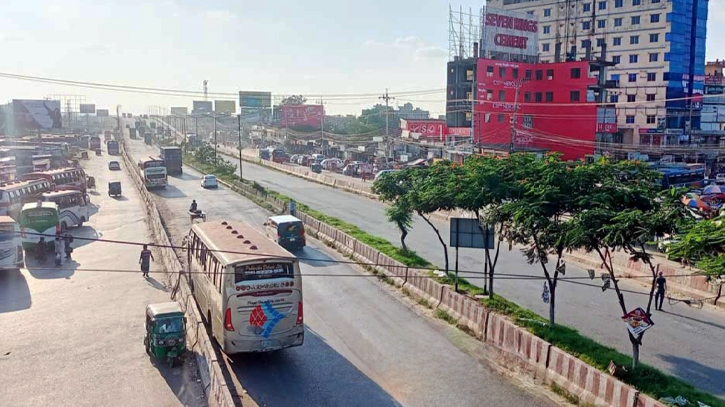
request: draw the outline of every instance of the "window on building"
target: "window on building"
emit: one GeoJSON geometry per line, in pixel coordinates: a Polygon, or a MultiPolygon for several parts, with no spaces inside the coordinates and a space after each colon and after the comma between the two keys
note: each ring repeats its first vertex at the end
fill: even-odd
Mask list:
{"type": "Polygon", "coordinates": [[[637,6],[641,5],[641,0],[632,0],[632,4],[633,6],[637,6]]]}
{"type": "Polygon", "coordinates": [[[493,90],[489,89],[487,90],[486,91],[486,99],[490,101],[493,99],[493,90]]]}
{"type": "Polygon", "coordinates": [[[580,100],[580,91],[570,91],[570,101],[573,102],[579,102],[580,100]]]}
{"type": "Polygon", "coordinates": [[[504,114],[499,114],[498,113],[497,118],[498,123],[504,123],[505,119],[504,114]]]}
{"type": "Polygon", "coordinates": [[[660,3],[660,0],[651,0],[651,3],[656,4],[656,3],[660,3]]]}
{"type": "Polygon", "coordinates": [[[621,0],[615,0],[615,8],[619,8],[623,7],[623,2],[625,1],[621,0]]]}
{"type": "Polygon", "coordinates": [[[583,6],[583,12],[590,12],[591,10],[591,3],[584,3],[583,6]]]}
{"type": "Polygon", "coordinates": [[[600,1],[598,4],[598,9],[601,10],[605,10],[607,7],[607,2],[605,1],[600,1]]]}
{"type": "Polygon", "coordinates": [[[531,92],[525,92],[524,95],[524,102],[526,103],[531,102],[531,92]]]}
{"type": "Polygon", "coordinates": [[[646,101],[655,101],[656,99],[656,94],[647,94],[646,97],[646,101]]]}
{"type": "Polygon", "coordinates": [[[490,123],[491,119],[491,114],[489,113],[485,113],[484,116],[484,122],[486,123],[490,123]]]}
{"type": "Polygon", "coordinates": [[[629,74],[628,75],[628,82],[636,82],[637,80],[637,74],[635,73],[631,73],[629,74]]]}
{"type": "Polygon", "coordinates": [[[506,68],[504,67],[499,67],[498,74],[500,78],[505,78],[506,74],[506,68]]]}
{"type": "Polygon", "coordinates": [[[581,42],[581,46],[583,50],[586,50],[591,48],[591,41],[589,40],[584,40],[581,42]]]}
{"type": "Polygon", "coordinates": [[[627,95],[627,102],[636,102],[636,95],[627,95]]]}
{"type": "Polygon", "coordinates": [[[619,27],[623,25],[623,18],[615,18],[613,22],[613,23],[615,27],[619,27]]]}
{"type": "Polygon", "coordinates": [[[639,36],[637,35],[632,35],[634,36],[630,36],[630,44],[633,45],[639,44],[639,36]]]}
{"type": "Polygon", "coordinates": [[[542,43],[542,52],[549,52],[550,50],[550,44],[548,43],[542,43]]]}
{"type": "Polygon", "coordinates": [[[473,81],[474,79],[474,71],[471,69],[467,70],[466,71],[466,80],[469,81],[473,81]]]}
{"type": "Polygon", "coordinates": [[[656,115],[647,115],[646,118],[646,123],[649,124],[655,124],[656,122],[656,115]]]}
{"type": "Polygon", "coordinates": [[[639,25],[641,20],[640,16],[632,16],[631,19],[631,25],[639,25]]]}
{"type": "Polygon", "coordinates": [[[487,66],[487,71],[486,69],[487,75],[487,77],[492,77],[494,72],[494,67],[491,66],[487,66]]]}
{"type": "Polygon", "coordinates": [[[470,92],[470,91],[466,93],[466,99],[470,101],[471,100],[473,100],[473,92],[470,92]]]}
{"type": "Polygon", "coordinates": [[[505,90],[499,90],[498,93],[498,101],[505,101],[505,90]]]}
{"type": "Polygon", "coordinates": [[[630,63],[634,64],[638,62],[638,55],[636,54],[631,54],[633,55],[629,55],[629,63],[630,63]]]}
{"type": "Polygon", "coordinates": [[[655,43],[659,41],[659,35],[658,33],[654,33],[649,35],[649,39],[650,43],[655,43]]]}
{"type": "Polygon", "coordinates": [[[660,14],[651,14],[650,17],[650,22],[653,23],[658,23],[660,20],[660,14]]]}
{"type": "Polygon", "coordinates": [[[553,92],[546,92],[545,95],[545,102],[553,102],[553,92]]]}
{"type": "Polygon", "coordinates": [[[551,9],[549,8],[545,9],[544,10],[544,17],[550,17],[551,15],[551,9]]]}
{"type": "Polygon", "coordinates": [[[618,103],[619,101],[619,95],[613,94],[611,95],[610,96],[610,103],[618,103]]]}
{"type": "Polygon", "coordinates": [[[617,85],[620,79],[620,74],[611,74],[611,79],[612,81],[616,81],[617,83],[617,85]]]}
{"type": "Polygon", "coordinates": [[[532,71],[527,69],[526,71],[525,69],[525,79],[530,80],[532,76],[532,71]]]}
{"type": "Polygon", "coordinates": [[[546,25],[548,26],[543,26],[542,30],[543,34],[550,34],[551,28],[551,26],[550,26],[546,25]]]}
{"type": "Polygon", "coordinates": [[[553,80],[554,76],[554,70],[552,69],[548,69],[550,70],[546,70],[546,74],[547,80],[553,80]]]}
{"type": "Polygon", "coordinates": [[[649,56],[649,62],[657,62],[658,60],[658,53],[650,53],[649,56]]]}
{"type": "Polygon", "coordinates": [[[542,102],[543,98],[541,97],[543,96],[542,92],[536,92],[534,96],[535,96],[535,102],[539,103],[542,102]]]}
{"type": "Polygon", "coordinates": [[[622,42],[622,37],[614,37],[613,40],[613,46],[620,46],[622,42]]]}
{"type": "Polygon", "coordinates": [[[541,70],[537,70],[536,73],[536,80],[543,80],[543,71],[541,70]]]}
{"type": "Polygon", "coordinates": [[[619,64],[621,61],[621,56],[617,55],[612,57],[612,62],[616,64],[619,64]]]}
{"type": "Polygon", "coordinates": [[[635,122],[635,116],[633,115],[627,115],[626,118],[626,123],[629,124],[634,124],[635,122]]]}
{"type": "Polygon", "coordinates": [[[605,39],[603,38],[598,38],[597,41],[597,47],[603,47],[605,43],[605,39]]]}
{"type": "Polygon", "coordinates": [[[517,79],[519,75],[519,69],[517,68],[513,68],[512,71],[512,77],[513,79],[517,79]]]}
{"type": "Polygon", "coordinates": [[[570,76],[572,79],[576,79],[581,77],[581,69],[579,68],[571,68],[570,76]]]}
{"type": "Polygon", "coordinates": [[[647,81],[652,82],[657,80],[656,78],[657,76],[655,72],[649,72],[651,73],[647,73],[647,81]]]}
{"type": "Polygon", "coordinates": [[[597,28],[606,28],[606,20],[602,19],[603,20],[597,20],[597,28]]]}
{"type": "Polygon", "coordinates": [[[582,30],[590,30],[591,28],[591,22],[589,21],[585,21],[583,22],[582,23],[582,30]]]}

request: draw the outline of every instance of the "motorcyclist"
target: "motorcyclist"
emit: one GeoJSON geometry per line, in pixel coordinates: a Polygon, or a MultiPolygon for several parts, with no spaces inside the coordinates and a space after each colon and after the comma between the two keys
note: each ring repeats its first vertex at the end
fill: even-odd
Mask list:
{"type": "Polygon", "coordinates": [[[189,211],[194,213],[198,212],[197,205],[196,201],[194,200],[193,200],[190,207],[189,211]]]}

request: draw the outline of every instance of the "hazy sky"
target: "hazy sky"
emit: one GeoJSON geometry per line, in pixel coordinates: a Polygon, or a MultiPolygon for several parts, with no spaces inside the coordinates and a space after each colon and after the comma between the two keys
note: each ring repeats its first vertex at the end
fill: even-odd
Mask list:
{"type": "MultiPolygon", "coordinates": [[[[387,86],[392,94],[398,91],[440,89],[445,87],[445,64],[448,54],[448,2],[436,0],[373,0],[352,2],[327,0],[290,1],[206,0],[127,0],[121,1],[91,0],[4,0],[0,17],[0,72],[92,82],[201,91],[203,79],[209,79],[209,92],[235,92],[241,90],[268,90],[274,93],[318,95],[382,93],[387,86]]],[[[54,93],[85,95],[87,102],[114,109],[116,104],[136,113],[147,112],[150,105],[173,106],[190,106],[193,98],[149,95],[104,91],[21,81],[0,78],[0,103],[15,98],[41,98],[54,93]]],[[[725,3],[721,0],[711,0],[708,30],[708,59],[725,58],[725,45],[714,43],[725,35],[725,3]]],[[[326,101],[327,113],[359,113],[360,107],[376,103],[376,97],[326,101]]],[[[399,104],[410,101],[437,114],[443,113],[445,92],[396,100],[399,104]]],[[[453,5],[478,8],[481,3],[467,0],[453,5]]]]}

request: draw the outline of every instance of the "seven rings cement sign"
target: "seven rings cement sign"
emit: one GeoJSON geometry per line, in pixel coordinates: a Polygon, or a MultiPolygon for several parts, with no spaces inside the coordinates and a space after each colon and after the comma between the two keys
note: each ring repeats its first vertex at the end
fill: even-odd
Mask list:
{"type": "Polygon", "coordinates": [[[482,50],[497,53],[503,53],[532,56],[538,55],[538,22],[534,16],[523,13],[502,10],[486,7],[485,12],[482,29],[482,50]]]}

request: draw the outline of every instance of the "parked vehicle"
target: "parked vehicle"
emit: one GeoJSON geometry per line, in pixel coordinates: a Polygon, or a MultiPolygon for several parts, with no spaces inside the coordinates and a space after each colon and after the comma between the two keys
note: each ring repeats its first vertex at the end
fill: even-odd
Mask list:
{"type": "Polygon", "coordinates": [[[293,154],[290,158],[289,162],[295,164],[297,164],[297,160],[299,159],[300,155],[298,154],[293,154]]]}
{"type": "Polygon", "coordinates": [[[178,302],[167,302],[165,303],[149,304],[146,308],[145,331],[144,344],[146,351],[150,356],[166,360],[171,368],[185,355],[187,350],[186,343],[186,318],[182,309],[178,302]]]}
{"type": "Polygon", "coordinates": [[[50,192],[43,194],[43,200],[47,202],[53,202],[58,205],[59,215],[60,229],[64,231],[71,227],[81,227],[83,223],[89,220],[90,216],[90,198],[86,194],[76,190],[62,190],[60,191],[50,192]]]}
{"type": "Polygon", "coordinates": [[[311,159],[315,161],[315,162],[319,162],[321,163],[326,157],[322,154],[312,154],[311,159]]]}
{"type": "Polygon", "coordinates": [[[182,152],[180,147],[172,146],[165,147],[160,147],[160,157],[165,163],[166,168],[169,175],[181,175],[183,171],[182,170],[182,152]]]}
{"type": "Polygon", "coordinates": [[[22,246],[21,230],[19,224],[14,220],[8,216],[0,216],[0,268],[5,270],[22,268],[24,264],[24,254],[22,246]]]}
{"type": "Polygon", "coordinates": [[[319,173],[317,174],[321,173],[323,168],[321,164],[317,162],[313,162],[310,166],[310,169],[312,172],[319,173]]]}
{"type": "Polygon", "coordinates": [[[288,250],[300,250],[306,245],[305,229],[301,220],[291,215],[270,216],[264,224],[267,236],[273,240],[278,244],[288,250]]]}
{"type": "Polygon", "coordinates": [[[218,184],[217,179],[215,175],[208,174],[203,176],[201,182],[201,187],[204,188],[218,188],[218,184]]]}
{"type": "Polygon", "coordinates": [[[387,174],[388,174],[399,171],[401,170],[382,170],[377,172],[374,178],[374,181],[376,181],[381,177],[387,174]]]}
{"type": "Polygon", "coordinates": [[[57,204],[53,202],[45,202],[39,201],[36,203],[28,203],[24,205],[21,211],[18,224],[23,232],[22,241],[23,249],[28,250],[35,249],[39,242],[41,237],[45,237],[46,244],[51,247],[53,246],[53,239],[46,236],[53,236],[60,231],[59,214],[59,210],[57,204]]]}

